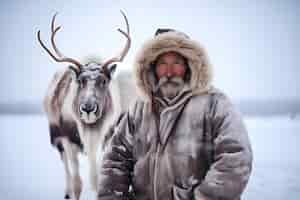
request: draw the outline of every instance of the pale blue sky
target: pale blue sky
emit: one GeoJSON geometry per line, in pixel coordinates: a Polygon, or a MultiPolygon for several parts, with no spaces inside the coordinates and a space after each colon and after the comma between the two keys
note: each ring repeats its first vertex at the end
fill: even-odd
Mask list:
{"type": "Polygon", "coordinates": [[[80,1],[70,0],[60,1],[6,0],[1,2],[0,15],[1,25],[0,40],[1,48],[0,58],[2,62],[0,87],[1,91],[0,103],[9,102],[40,102],[50,80],[56,70],[67,65],[55,63],[39,46],[36,39],[36,30],[41,29],[43,39],[49,42],[50,24],[52,15],[58,10],[57,24],[64,26],[57,36],[57,44],[64,54],[78,59],[91,54],[97,54],[105,58],[115,54],[123,46],[124,38],[115,30],[120,27],[125,28],[124,22],[119,10],[123,9],[127,14],[131,27],[132,40],[133,44],[123,66],[130,69],[135,54],[142,42],[151,37],[158,27],[171,27],[185,32],[206,47],[214,69],[214,85],[222,89],[231,97],[236,100],[253,99],[263,100],[274,99],[300,99],[300,86],[298,78],[300,74],[300,69],[297,62],[300,49],[299,37],[300,33],[299,21],[300,5],[299,1],[225,1],[180,1],[176,0],[132,1],[111,0],[107,1],[94,0],[80,1]]]}

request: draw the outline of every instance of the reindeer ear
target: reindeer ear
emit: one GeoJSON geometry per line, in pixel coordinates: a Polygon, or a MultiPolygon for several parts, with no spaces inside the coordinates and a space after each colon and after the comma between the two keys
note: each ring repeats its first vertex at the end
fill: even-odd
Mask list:
{"type": "Polygon", "coordinates": [[[72,77],[75,81],[78,77],[79,75],[79,73],[78,69],[73,66],[70,65],[69,68],[72,73],[72,77]]]}
{"type": "Polygon", "coordinates": [[[109,66],[108,70],[110,74],[110,77],[112,77],[112,76],[116,70],[117,64],[113,64],[109,66]]]}

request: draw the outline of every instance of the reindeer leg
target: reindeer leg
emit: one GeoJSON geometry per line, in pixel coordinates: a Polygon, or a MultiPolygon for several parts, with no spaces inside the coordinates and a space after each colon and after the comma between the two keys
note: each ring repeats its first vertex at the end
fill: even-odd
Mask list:
{"type": "Polygon", "coordinates": [[[71,162],[73,174],[73,189],[75,200],[79,200],[81,192],[82,192],[82,181],[79,172],[79,162],[78,157],[79,149],[74,145],[73,144],[72,153],[72,157],[71,162]]]}
{"type": "Polygon", "coordinates": [[[72,197],[76,198],[75,199],[75,200],[79,200],[82,189],[82,183],[81,178],[79,172],[79,167],[78,154],[79,150],[78,149],[75,145],[71,144],[69,140],[68,141],[67,139],[63,141],[63,145],[67,154],[68,155],[71,169],[71,184],[70,184],[72,188],[72,197]]]}
{"type": "Polygon", "coordinates": [[[88,137],[87,140],[88,144],[86,146],[87,150],[87,154],[89,163],[89,176],[91,188],[93,191],[97,191],[97,183],[98,179],[97,172],[97,152],[99,141],[99,136],[94,134],[90,134],[90,133],[86,136],[88,137]]]}
{"type": "Polygon", "coordinates": [[[61,157],[64,164],[65,176],[66,187],[65,190],[65,194],[64,198],[66,199],[70,199],[71,197],[72,192],[71,185],[71,176],[69,168],[68,160],[66,152],[61,152],[61,157]]]}
{"type": "Polygon", "coordinates": [[[94,191],[97,191],[97,174],[96,157],[96,153],[94,152],[90,152],[89,155],[89,159],[88,157],[90,170],[89,172],[90,180],[91,189],[94,191]]]}
{"type": "Polygon", "coordinates": [[[67,152],[66,152],[63,144],[63,140],[66,140],[66,138],[62,136],[61,130],[60,130],[59,126],[58,126],[54,124],[50,124],[50,134],[51,144],[56,146],[57,149],[60,155],[62,161],[64,165],[65,177],[65,194],[64,198],[66,199],[70,199],[71,197],[72,192],[71,183],[71,176],[68,161],[68,156],[67,152]]]}

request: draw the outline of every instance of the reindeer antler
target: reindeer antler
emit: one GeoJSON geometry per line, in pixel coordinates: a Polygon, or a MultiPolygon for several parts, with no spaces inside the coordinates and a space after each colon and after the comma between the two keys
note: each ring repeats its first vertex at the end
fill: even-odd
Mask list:
{"type": "Polygon", "coordinates": [[[55,56],[46,46],[41,39],[40,34],[40,29],[37,33],[37,37],[39,42],[42,47],[55,61],[60,62],[67,62],[75,65],[76,66],[75,70],[76,70],[79,72],[82,65],[81,63],[76,60],[75,59],[63,56],[63,55],[58,49],[55,43],[55,40],[54,40],[56,33],[60,30],[61,26],[59,26],[55,28],[55,23],[56,15],[59,13],[55,13],[52,19],[51,28],[51,43],[54,50],[57,55],[55,56]]]}
{"type": "Polygon", "coordinates": [[[127,54],[131,45],[130,31],[129,26],[128,20],[125,14],[121,9],[120,11],[124,18],[126,23],[126,32],[125,32],[119,28],[118,31],[122,34],[127,38],[127,40],[126,44],[124,48],[120,54],[120,55],[109,59],[102,64],[103,68],[106,69],[109,64],[113,62],[119,62],[123,61],[124,58],[127,54]]]}

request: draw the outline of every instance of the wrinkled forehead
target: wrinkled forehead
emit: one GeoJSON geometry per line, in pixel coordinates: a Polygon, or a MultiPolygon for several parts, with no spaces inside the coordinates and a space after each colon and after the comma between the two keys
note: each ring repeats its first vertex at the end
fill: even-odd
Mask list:
{"type": "Polygon", "coordinates": [[[177,59],[180,59],[185,60],[186,58],[182,55],[179,53],[175,51],[168,51],[166,52],[165,52],[161,54],[158,55],[155,60],[157,61],[158,60],[163,59],[167,57],[173,57],[177,59]]]}
{"type": "Polygon", "coordinates": [[[177,60],[178,59],[183,61],[184,62],[184,66],[185,68],[189,68],[188,61],[188,59],[184,56],[178,52],[174,51],[167,51],[162,53],[157,56],[156,57],[150,64],[151,67],[154,68],[155,68],[158,62],[160,61],[164,61],[166,58],[171,56],[172,57],[177,60]]]}

